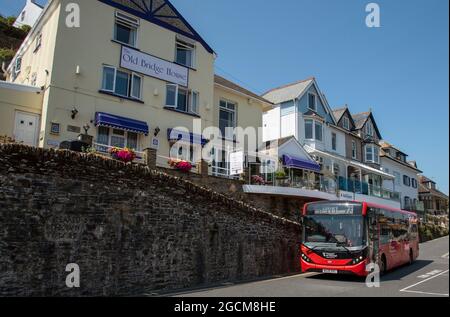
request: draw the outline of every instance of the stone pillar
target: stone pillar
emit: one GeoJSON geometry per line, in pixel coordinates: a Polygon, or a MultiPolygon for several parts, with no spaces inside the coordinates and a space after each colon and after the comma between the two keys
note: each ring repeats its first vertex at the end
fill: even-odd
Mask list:
{"type": "Polygon", "coordinates": [[[147,166],[151,169],[156,169],[157,154],[157,150],[152,148],[148,148],[144,150],[145,161],[147,166]]]}
{"type": "Polygon", "coordinates": [[[209,163],[206,161],[202,159],[200,163],[200,175],[203,177],[208,177],[209,175],[209,163]]]}

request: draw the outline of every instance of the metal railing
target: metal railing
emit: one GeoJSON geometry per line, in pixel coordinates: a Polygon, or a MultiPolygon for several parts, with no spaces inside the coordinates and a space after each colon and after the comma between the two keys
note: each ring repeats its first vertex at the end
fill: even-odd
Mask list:
{"type": "Polygon", "coordinates": [[[359,194],[391,200],[396,201],[400,201],[400,193],[389,190],[379,186],[372,185],[368,183],[342,177],[338,177],[338,182],[339,190],[344,191],[350,192],[355,194],[359,194]]]}

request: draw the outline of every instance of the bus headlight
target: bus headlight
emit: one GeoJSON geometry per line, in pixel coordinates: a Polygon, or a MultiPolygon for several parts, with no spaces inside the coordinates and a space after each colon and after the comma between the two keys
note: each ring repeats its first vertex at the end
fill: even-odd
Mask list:
{"type": "Polygon", "coordinates": [[[363,257],[362,255],[352,260],[349,264],[352,265],[356,265],[362,262],[363,260],[364,262],[364,255],[363,257]]]}
{"type": "Polygon", "coordinates": [[[303,252],[301,256],[304,261],[308,263],[312,263],[312,260],[307,256],[306,256],[303,252]]]}

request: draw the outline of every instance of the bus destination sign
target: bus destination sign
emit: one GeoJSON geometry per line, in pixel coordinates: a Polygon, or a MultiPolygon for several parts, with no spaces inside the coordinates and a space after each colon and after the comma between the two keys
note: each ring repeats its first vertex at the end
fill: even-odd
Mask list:
{"type": "Polygon", "coordinates": [[[347,204],[312,204],[308,206],[307,213],[309,215],[362,215],[362,206],[358,204],[351,204],[345,203],[347,204]]]}

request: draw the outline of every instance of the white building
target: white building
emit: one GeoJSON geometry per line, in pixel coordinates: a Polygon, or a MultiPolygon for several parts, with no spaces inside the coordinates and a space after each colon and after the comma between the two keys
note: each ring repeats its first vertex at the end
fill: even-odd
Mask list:
{"type": "MultiPolygon", "coordinates": [[[[349,125],[346,129],[339,125],[325,97],[319,88],[315,78],[310,78],[305,80],[271,90],[262,96],[274,104],[273,108],[263,114],[263,140],[267,142],[293,136],[317,162],[321,166],[320,177],[316,177],[315,182],[320,184],[318,190],[322,191],[338,193],[340,199],[364,201],[388,205],[396,208],[400,207],[398,193],[391,192],[382,187],[383,182],[392,184],[394,177],[380,169],[378,151],[374,151],[373,156],[376,155],[376,159],[371,159],[377,164],[367,164],[367,159],[362,162],[347,156],[352,151],[348,149],[347,134],[354,131],[356,138],[360,138],[363,144],[363,137],[357,133],[368,125],[372,126],[373,117],[370,113],[358,119],[358,125],[351,130],[349,125]],[[349,171],[357,171],[357,177],[351,176],[349,171]]],[[[378,140],[379,132],[373,139],[378,140]]]]}
{"type": "Polygon", "coordinates": [[[413,162],[408,162],[407,159],[408,155],[385,141],[380,142],[381,148],[381,165],[384,171],[395,176],[395,182],[384,182],[384,187],[386,188],[400,193],[402,209],[412,211],[418,211],[419,193],[419,174],[422,173],[413,162]]]}
{"type": "Polygon", "coordinates": [[[24,7],[18,16],[14,24],[13,25],[14,27],[19,28],[25,25],[29,25],[29,26],[33,27],[38,19],[43,10],[43,7],[35,2],[35,0],[26,0],[26,3],[24,7]]]}

